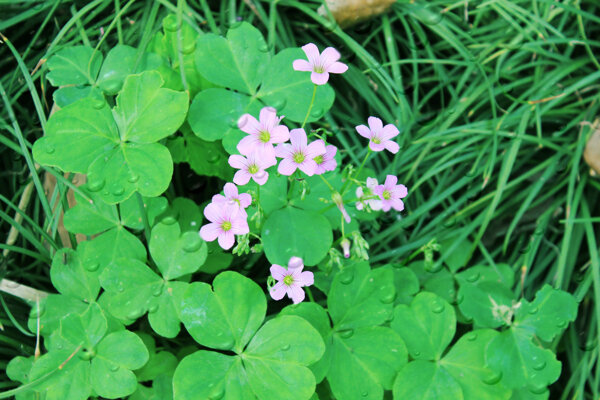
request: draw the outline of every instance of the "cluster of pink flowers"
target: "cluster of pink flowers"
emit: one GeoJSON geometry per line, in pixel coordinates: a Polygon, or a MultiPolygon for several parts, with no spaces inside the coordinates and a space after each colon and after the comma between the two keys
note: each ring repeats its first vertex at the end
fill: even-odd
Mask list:
{"type": "Polygon", "coordinates": [[[359,200],[356,204],[357,210],[363,210],[367,206],[372,210],[377,211],[382,210],[386,212],[392,208],[397,211],[402,211],[405,205],[401,199],[407,196],[408,192],[406,186],[402,184],[398,185],[398,180],[396,176],[392,175],[387,175],[384,184],[378,184],[377,178],[367,178],[365,192],[361,186],[356,189],[356,195],[359,200]]]}
{"type": "Polygon", "coordinates": [[[303,261],[300,257],[291,257],[286,268],[277,264],[273,264],[270,269],[271,274],[274,279],[278,281],[270,290],[269,293],[274,300],[281,300],[287,294],[288,298],[292,299],[294,305],[301,302],[305,299],[305,294],[302,288],[314,284],[314,274],[309,271],[303,271],[304,266],[303,261]]]}

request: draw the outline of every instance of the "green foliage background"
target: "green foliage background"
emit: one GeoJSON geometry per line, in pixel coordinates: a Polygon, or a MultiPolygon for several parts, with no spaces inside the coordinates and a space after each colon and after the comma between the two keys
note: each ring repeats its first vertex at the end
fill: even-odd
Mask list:
{"type": "MultiPolygon", "coordinates": [[[[66,206],[65,192],[72,183],[60,174],[55,191],[47,194],[42,184],[46,173],[57,174],[46,168],[33,165],[31,144],[43,134],[53,101],[43,62],[60,48],[72,45],[95,45],[104,53],[119,43],[145,47],[167,13],[178,13],[200,31],[221,34],[241,19],[262,30],[271,54],[310,42],[337,47],[351,69],[331,82],[337,95],[333,109],[323,117],[329,129],[335,131],[341,154],[357,165],[367,149],[353,129],[373,114],[399,126],[401,150],[395,158],[386,153],[369,161],[371,169],[399,176],[409,189],[404,216],[400,220],[391,214],[362,227],[371,246],[371,263],[398,263],[435,238],[451,249],[468,238],[473,245],[460,250],[470,265],[504,263],[518,273],[517,294],[530,299],[546,284],[571,292],[581,304],[576,322],[569,327],[560,342],[551,343],[564,365],[560,380],[551,389],[553,398],[599,398],[600,371],[597,361],[600,354],[600,264],[598,258],[598,180],[592,177],[581,155],[598,116],[600,7],[595,1],[518,0],[514,1],[399,1],[388,14],[345,30],[316,12],[320,1],[191,1],[186,5],[165,0],[132,2],[96,0],[91,2],[27,1],[0,2],[0,95],[0,195],[1,276],[41,290],[52,290],[48,266],[55,250],[64,245],[56,233],[61,209],[66,206]],[[13,225],[19,232],[16,242],[8,244],[6,236],[13,225]]],[[[33,353],[36,339],[25,329],[29,306],[2,293],[0,350],[2,371],[13,356],[33,353]]],[[[173,181],[167,192],[171,198],[184,195],[200,204],[221,189],[221,180],[197,176],[186,163],[175,164],[173,181]]],[[[264,270],[256,267],[257,256],[250,256],[234,264],[259,283],[264,283],[264,270]]],[[[16,384],[1,374],[0,386],[9,389],[16,384]]],[[[436,259],[436,268],[450,252],[436,259]]],[[[160,346],[174,346],[167,341],[160,346]]]]}

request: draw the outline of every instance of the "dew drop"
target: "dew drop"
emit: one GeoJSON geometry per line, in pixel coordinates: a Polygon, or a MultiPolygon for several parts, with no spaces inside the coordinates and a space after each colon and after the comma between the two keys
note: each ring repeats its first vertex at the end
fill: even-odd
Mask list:
{"type": "Polygon", "coordinates": [[[438,314],[444,311],[445,307],[443,303],[439,302],[436,300],[431,303],[431,308],[432,312],[438,314]]]}
{"type": "Polygon", "coordinates": [[[237,128],[238,126],[238,121],[234,119],[230,120],[228,124],[230,128],[237,128]]]}
{"type": "Polygon", "coordinates": [[[544,360],[540,360],[536,361],[534,359],[533,369],[537,371],[541,371],[542,370],[546,367],[546,363],[544,360]]]}
{"type": "Polygon", "coordinates": [[[139,178],[140,178],[139,175],[133,173],[131,174],[130,174],[127,180],[131,183],[135,183],[138,182],[139,178]]]}
{"type": "Polygon", "coordinates": [[[219,400],[223,398],[224,394],[225,394],[223,389],[222,388],[218,388],[214,390],[208,395],[209,400],[219,400]]]}
{"type": "Polygon", "coordinates": [[[99,268],[99,263],[90,263],[85,265],[85,269],[90,272],[94,272],[98,270],[99,268]]]}
{"type": "Polygon", "coordinates": [[[282,346],[282,351],[287,351],[292,347],[288,344],[284,344],[286,345],[282,346]]]}
{"type": "Polygon", "coordinates": [[[64,347],[62,343],[58,343],[56,346],[56,348],[60,350],[64,348],[62,347],[64,347]]]}
{"type": "Polygon", "coordinates": [[[100,190],[104,187],[105,181],[102,179],[98,179],[94,180],[90,180],[87,184],[89,190],[93,192],[96,192],[100,190]]]}
{"type": "Polygon", "coordinates": [[[168,216],[164,218],[161,221],[163,224],[170,225],[174,224],[176,221],[176,219],[172,216],[168,216]]]}
{"type": "Polygon", "coordinates": [[[234,347],[235,343],[236,342],[232,339],[229,339],[223,343],[223,348],[226,349],[232,349],[234,347]]]}
{"type": "Polygon", "coordinates": [[[176,32],[180,27],[176,18],[168,18],[170,19],[165,19],[163,25],[164,29],[171,32],[176,32]]]}
{"type": "Polygon", "coordinates": [[[159,308],[158,304],[154,304],[152,305],[148,308],[148,312],[150,313],[154,313],[157,312],[158,308],[159,308]]]}
{"type": "Polygon", "coordinates": [[[201,248],[202,242],[198,234],[191,232],[190,231],[191,235],[186,235],[185,239],[185,243],[183,244],[182,248],[185,252],[192,253],[197,251],[201,248]]]}
{"type": "Polygon", "coordinates": [[[412,358],[417,358],[422,354],[418,351],[414,351],[412,354],[412,358]]]}
{"type": "Polygon", "coordinates": [[[442,268],[443,267],[441,263],[426,263],[425,266],[425,270],[430,273],[435,273],[439,272],[442,268]]]}
{"type": "Polygon", "coordinates": [[[218,153],[211,153],[207,158],[208,163],[214,164],[218,162],[220,159],[220,157],[218,153]]]}
{"type": "Polygon", "coordinates": [[[535,314],[537,313],[539,309],[537,307],[533,307],[529,310],[529,314],[535,314]]]}
{"type": "Polygon", "coordinates": [[[362,397],[367,397],[369,393],[367,392],[369,391],[363,391],[361,394],[362,397]]]}
{"type": "Polygon", "coordinates": [[[567,327],[568,323],[567,321],[561,321],[557,323],[557,327],[560,329],[565,329],[567,327]]]}
{"type": "Polygon", "coordinates": [[[117,291],[119,292],[123,292],[124,290],[124,284],[123,282],[119,282],[117,287],[117,291]]]}
{"type": "Polygon", "coordinates": [[[354,333],[354,330],[352,329],[344,329],[346,330],[342,330],[338,331],[339,336],[346,339],[352,337],[354,333]]]}
{"type": "Polygon", "coordinates": [[[490,371],[490,373],[482,379],[484,383],[485,383],[489,385],[493,385],[497,383],[501,380],[502,376],[502,372],[498,372],[490,371]]]}
{"type": "Polygon", "coordinates": [[[466,339],[469,341],[475,341],[477,338],[477,333],[473,332],[468,332],[470,333],[466,334],[466,339]]]}
{"type": "Polygon", "coordinates": [[[529,384],[527,387],[527,388],[531,393],[536,394],[542,394],[546,391],[547,387],[545,385],[541,384],[529,384]]]}
{"type": "Polygon", "coordinates": [[[119,196],[123,194],[124,193],[124,189],[121,185],[114,187],[112,192],[114,196],[119,196]]]}
{"type": "Polygon", "coordinates": [[[55,147],[51,144],[47,143],[44,148],[46,153],[51,154],[53,154],[55,151],[55,147]]]}
{"type": "Polygon", "coordinates": [[[163,291],[163,286],[165,286],[161,283],[153,290],[152,294],[154,297],[158,297],[162,295],[163,291]]]}
{"type": "Polygon", "coordinates": [[[139,318],[140,316],[144,314],[144,311],[140,309],[136,309],[127,314],[127,318],[131,320],[135,320],[139,318]]]}
{"type": "Polygon", "coordinates": [[[119,369],[119,365],[115,364],[113,364],[112,366],[111,364],[110,370],[113,372],[117,372],[119,369]]]}
{"type": "Polygon", "coordinates": [[[323,109],[319,108],[318,108],[311,111],[310,116],[314,118],[318,118],[322,116],[325,112],[323,109]]]}
{"type": "Polygon", "coordinates": [[[480,274],[477,272],[475,272],[471,274],[466,278],[467,281],[471,283],[475,283],[480,278],[480,274]]]}
{"type": "Polygon", "coordinates": [[[457,294],[456,300],[457,304],[458,304],[462,303],[464,299],[464,295],[462,293],[458,293],[458,296],[457,294]]]}
{"type": "Polygon", "coordinates": [[[352,282],[354,278],[354,274],[352,269],[346,269],[340,273],[340,278],[339,278],[341,283],[346,285],[351,283],[352,282]]]}
{"type": "MultiPolygon", "coordinates": [[[[384,293],[382,293],[379,299],[381,303],[385,304],[389,304],[393,302],[394,302],[395,298],[396,298],[396,294],[393,290],[389,291],[386,290],[384,293]]],[[[388,288],[382,288],[382,292],[383,290],[388,288]]]]}
{"type": "Polygon", "coordinates": [[[242,25],[242,21],[238,21],[234,23],[230,26],[229,30],[230,29],[236,29],[238,28],[242,25]]]}
{"type": "Polygon", "coordinates": [[[40,318],[45,312],[45,304],[39,304],[39,306],[37,306],[31,310],[30,318],[35,319],[40,318]]]}
{"type": "Polygon", "coordinates": [[[280,98],[278,99],[272,103],[273,107],[274,108],[279,111],[280,111],[286,106],[287,102],[285,98],[280,98]]]}
{"type": "Polygon", "coordinates": [[[92,359],[94,356],[93,352],[86,349],[83,350],[83,351],[78,354],[79,358],[84,361],[88,361],[92,359]]]}
{"type": "Polygon", "coordinates": [[[265,53],[269,51],[269,46],[265,43],[263,42],[258,46],[258,50],[265,53]]]}
{"type": "Polygon", "coordinates": [[[102,109],[105,105],[107,103],[103,100],[97,99],[95,99],[92,104],[93,108],[97,109],[98,110],[102,109]]]}
{"type": "Polygon", "coordinates": [[[184,44],[181,50],[182,53],[185,54],[189,54],[193,53],[196,47],[196,45],[195,41],[191,41],[189,42],[184,44]]]}

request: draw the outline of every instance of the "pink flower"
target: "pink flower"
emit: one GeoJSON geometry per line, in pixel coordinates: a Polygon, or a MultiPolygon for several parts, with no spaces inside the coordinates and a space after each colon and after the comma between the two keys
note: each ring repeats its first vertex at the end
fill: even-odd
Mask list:
{"type": "Polygon", "coordinates": [[[346,238],[345,238],[341,241],[341,245],[345,259],[350,257],[350,241],[346,238]]]}
{"type": "MultiPolygon", "coordinates": [[[[328,171],[332,171],[337,167],[337,162],[334,158],[338,149],[332,145],[327,145],[325,148],[325,153],[314,158],[317,165],[315,172],[315,174],[319,175],[324,173],[328,171]]],[[[322,140],[318,140],[315,142],[322,142],[324,146],[326,145],[322,140]]]]}
{"type": "Polygon", "coordinates": [[[232,247],[235,240],[234,235],[240,235],[249,233],[249,227],[247,223],[247,217],[239,212],[239,206],[220,202],[222,203],[211,203],[205,207],[204,212],[205,217],[212,223],[202,226],[199,233],[203,240],[208,241],[213,241],[218,238],[218,242],[221,247],[226,250],[232,247]]]}
{"type": "Polygon", "coordinates": [[[351,223],[351,218],[345,209],[342,196],[337,192],[332,193],[332,198],[335,204],[338,208],[347,223],[351,223]]]}
{"type": "Polygon", "coordinates": [[[265,107],[261,109],[259,117],[260,121],[257,121],[256,118],[249,114],[245,114],[240,117],[238,121],[238,128],[249,135],[241,139],[237,146],[238,151],[243,155],[247,156],[251,154],[256,150],[262,150],[265,157],[275,160],[275,155],[273,145],[285,142],[289,139],[289,129],[284,125],[278,125],[283,116],[278,118],[275,109],[271,107],[265,107]]]}
{"type": "Polygon", "coordinates": [[[232,183],[226,183],[223,190],[225,195],[217,194],[212,197],[212,202],[217,204],[224,203],[228,204],[237,205],[240,213],[247,216],[245,208],[249,207],[252,201],[252,197],[247,193],[238,194],[238,189],[236,185],[232,183]]]}
{"type": "Polygon", "coordinates": [[[278,168],[278,172],[283,175],[291,175],[298,169],[310,176],[314,174],[317,169],[317,164],[314,159],[318,156],[326,153],[324,142],[320,140],[315,141],[307,145],[307,136],[304,129],[291,129],[290,134],[291,144],[279,144],[275,149],[275,153],[277,157],[283,158],[279,164],[278,168]]]}
{"type": "Polygon", "coordinates": [[[240,170],[235,173],[233,180],[236,185],[244,185],[248,183],[251,177],[258,185],[263,185],[268,179],[268,173],[264,170],[276,164],[276,159],[267,156],[260,150],[256,150],[246,157],[239,155],[231,155],[228,160],[229,166],[240,170]]]}
{"type": "Polygon", "coordinates": [[[368,177],[366,181],[366,190],[363,194],[363,188],[359,186],[356,190],[356,195],[359,200],[356,204],[357,210],[361,210],[368,205],[372,210],[377,211],[382,210],[382,202],[375,196],[374,190],[378,184],[377,179],[368,177]]]}
{"type": "Polygon", "coordinates": [[[312,72],[311,77],[312,82],[317,85],[322,85],[326,84],[329,78],[329,73],[335,73],[340,74],[345,72],[348,68],[346,65],[338,61],[341,57],[339,52],[332,47],[328,47],[320,54],[316,44],[310,43],[302,47],[309,61],[302,59],[298,59],[293,62],[293,69],[297,71],[305,71],[312,72]]]}
{"type": "Polygon", "coordinates": [[[356,129],[360,135],[370,140],[369,145],[370,149],[374,151],[381,151],[385,149],[394,154],[398,152],[399,148],[399,145],[391,139],[399,134],[398,130],[394,125],[389,124],[384,127],[381,119],[371,116],[368,119],[369,127],[362,125],[356,126],[356,129]]]}
{"type": "Polygon", "coordinates": [[[375,186],[374,193],[380,197],[383,211],[387,212],[392,208],[398,211],[402,211],[404,208],[404,204],[401,198],[407,197],[407,188],[403,185],[397,185],[397,177],[392,175],[387,175],[386,179],[383,185],[375,186]]]}
{"type": "Polygon", "coordinates": [[[285,294],[296,304],[301,302],[305,299],[305,294],[302,287],[309,286],[314,283],[314,276],[312,272],[308,271],[302,271],[305,265],[301,264],[291,269],[292,258],[288,264],[288,269],[276,264],[271,266],[270,271],[274,279],[278,281],[271,289],[270,292],[271,297],[275,300],[281,300],[285,294]]]}

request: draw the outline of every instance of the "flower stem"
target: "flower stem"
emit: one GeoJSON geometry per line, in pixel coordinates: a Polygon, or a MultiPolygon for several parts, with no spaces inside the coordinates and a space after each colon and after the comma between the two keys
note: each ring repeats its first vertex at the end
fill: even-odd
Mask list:
{"type": "Polygon", "coordinates": [[[331,192],[335,192],[335,190],[334,188],[325,177],[321,174],[318,175],[321,177],[321,178],[331,191],[331,192]]]}
{"type": "Polygon", "coordinates": [[[301,126],[303,129],[307,121],[311,111],[314,104],[315,97],[316,95],[317,85],[315,84],[314,86],[311,100],[307,113],[301,126]]]}
{"type": "Polygon", "coordinates": [[[311,302],[315,302],[314,299],[313,295],[310,288],[307,285],[305,288],[309,298],[311,302]]]}
{"type": "MultiPolygon", "coordinates": [[[[363,169],[367,160],[372,152],[372,151],[369,147],[368,150],[358,170],[354,176],[359,176],[363,169]]],[[[351,177],[350,175],[342,188],[341,192],[342,196],[346,191],[351,182],[351,177]]]]}

